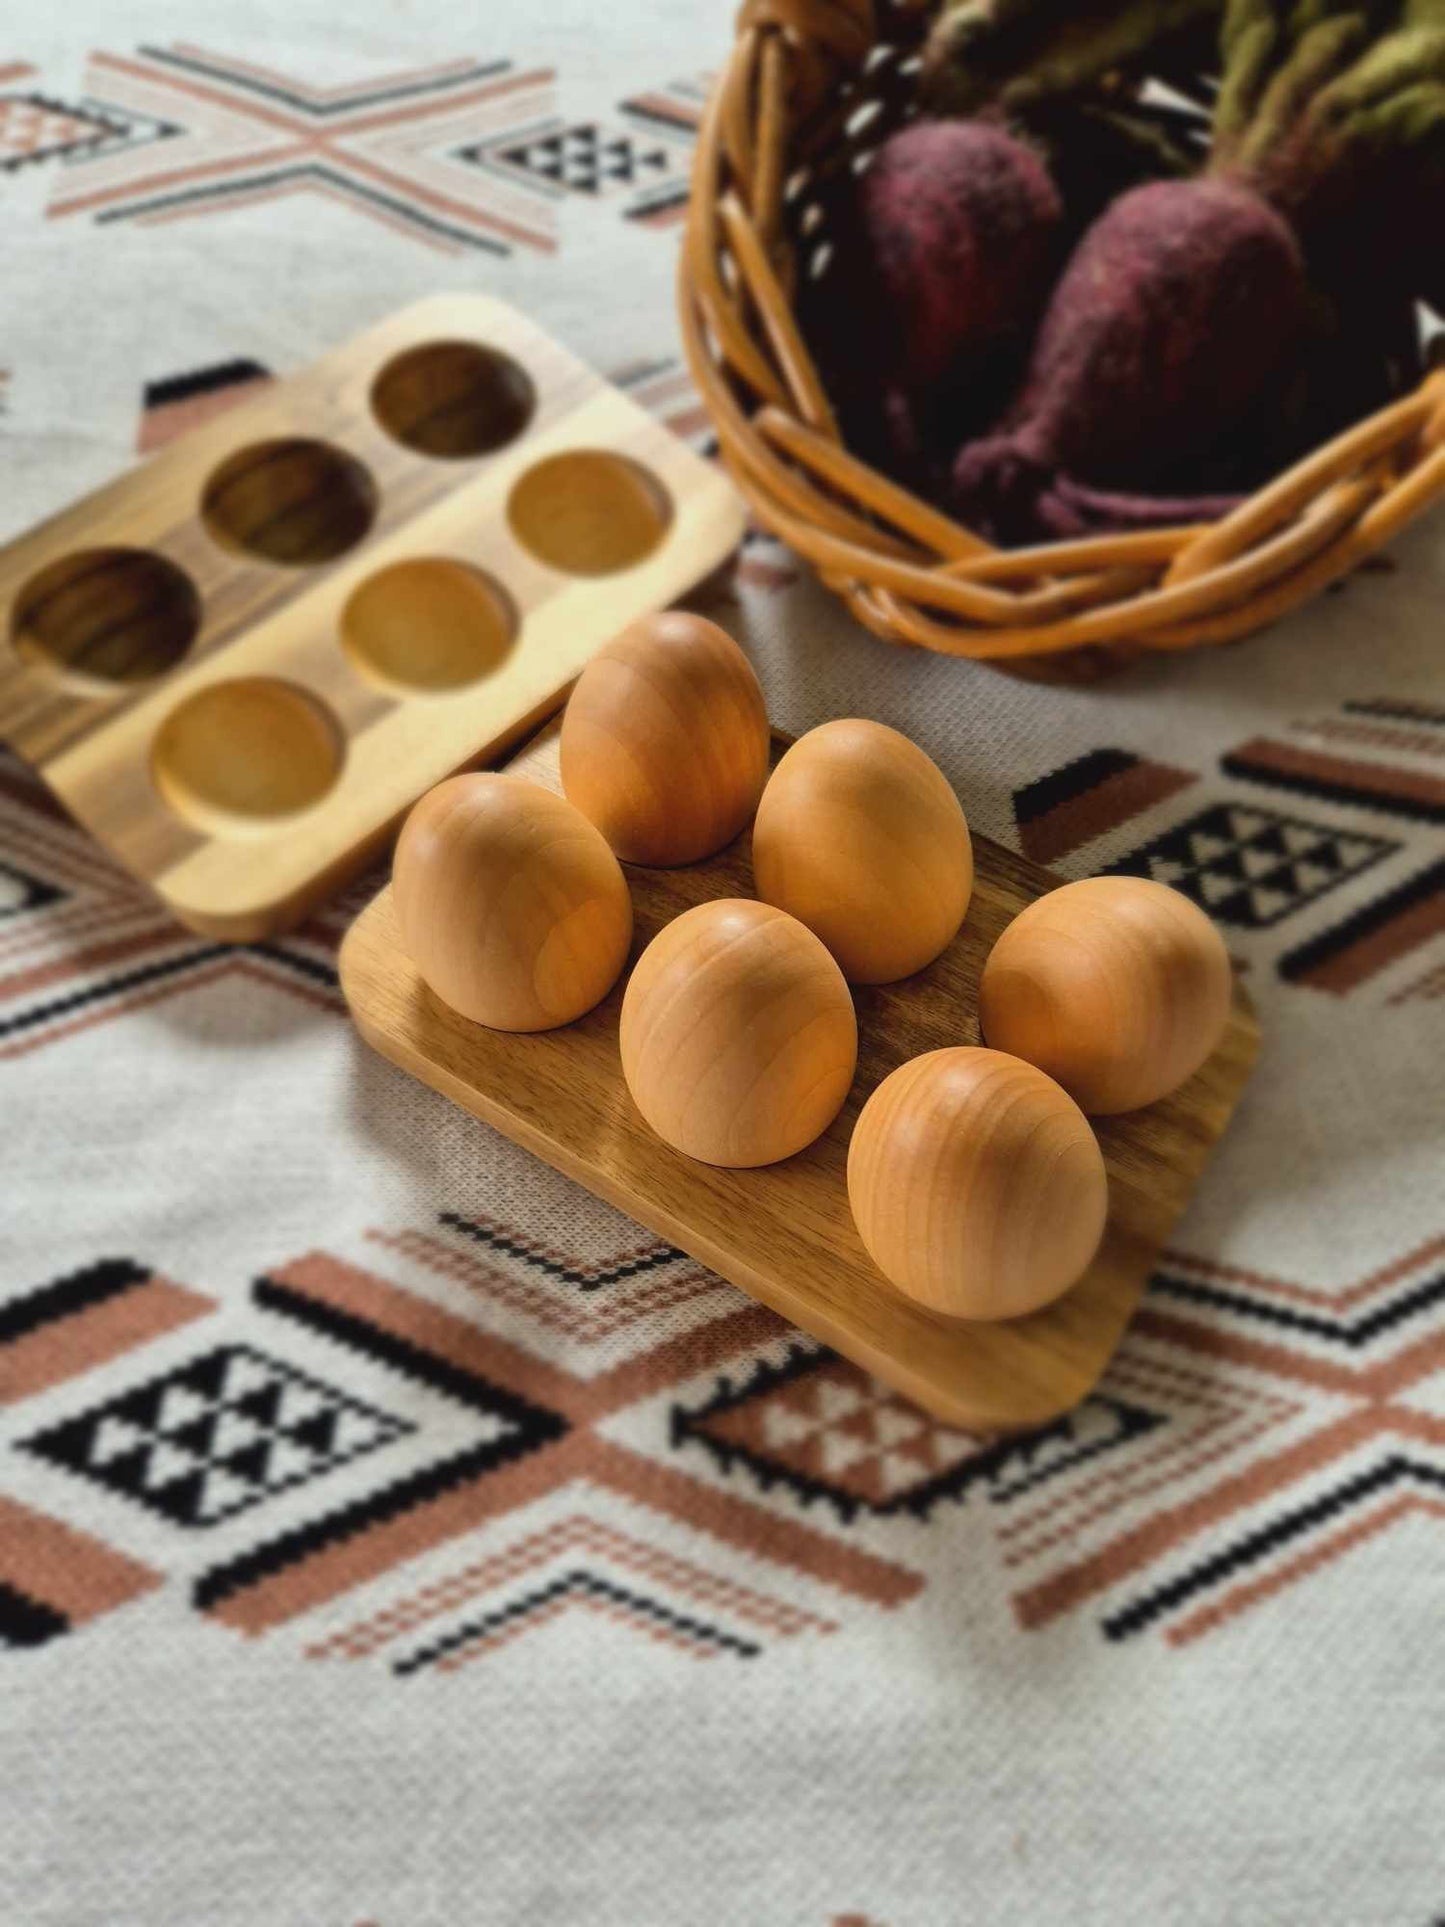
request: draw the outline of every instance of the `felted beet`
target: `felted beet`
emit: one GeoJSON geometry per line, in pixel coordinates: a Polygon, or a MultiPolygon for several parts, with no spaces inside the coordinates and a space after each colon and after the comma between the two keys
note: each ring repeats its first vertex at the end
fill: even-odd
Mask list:
{"type": "Polygon", "coordinates": [[[969,422],[967,411],[1014,377],[1057,266],[1062,209],[1058,192],[1038,152],[1000,126],[975,121],[921,122],[905,127],[882,144],[863,176],[852,178],[830,208],[834,253],[826,274],[804,291],[799,315],[854,449],[913,481],[925,474],[931,454],[947,457],[969,422]]]}
{"type": "Polygon", "coordinates": [[[922,121],[901,130],[882,145],[859,185],[859,225],[862,259],[886,322],[887,373],[924,390],[958,371],[963,358],[1032,328],[1047,290],[1062,211],[1059,194],[1040,156],[1003,128],[980,121],[922,121]]]}
{"type": "Polygon", "coordinates": [[[1204,178],[1152,183],[1123,195],[1090,229],[1063,274],[1040,330],[1022,391],[995,434],[965,447],[953,467],[951,505],[967,522],[1006,543],[1058,531],[1067,514],[1068,483],[1097,491],[1172,492],[1267,388],[1306,326],[1308,295],[1301,250],[1288,223],[1248,187],[1204,178]]]}
{"type": "MultiPolygon", "coordinates": [[[[1205,176],[1143,187],[1120,198],[1083,237],[1054,294],[1018,401],[988,438],[964,448],[953,464],[951,502],[958,513],[1004,541],[1174,519],[1181,494],[1202,514],[1220,481],[1253,487],[1258,457],[1280,466],[1400,390],[1414,362],[1410,300],[1445,282],[1445,252],[1419,225],[1445,180],[1445,0],[1228,0],[1220,31],[1221,79],[1205,176]]],[[[1153,34],[1171,8],[1145,0],[1100,0],[1106,31],[1153,34]]],[[[960,19],[1044,20],[1052,0],[962,0],[960,19]]]]}

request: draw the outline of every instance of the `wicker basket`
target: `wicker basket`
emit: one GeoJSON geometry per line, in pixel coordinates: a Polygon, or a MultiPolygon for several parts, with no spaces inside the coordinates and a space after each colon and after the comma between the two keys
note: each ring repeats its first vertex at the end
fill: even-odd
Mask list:
{"type": "Polygon", "coordinates": [[[1000,551],[847,452],[816,370],[792,314],[800,254],[819,243],[820,188],[907,117],[919,43],[932,7],[917,0],[745,0],[735,42],[702,124],[680,279],[684,346],[731,472],[762,524],[807,559],[864,624],[884,639],[992,662],[1021,674],[1085,681],[1143,654],[1231,640],[1277,619],[1362,562],[1445,491],[1445,368],[1433,371],[1417,390],[1323,446],[1218,522],[1000,551]]]}

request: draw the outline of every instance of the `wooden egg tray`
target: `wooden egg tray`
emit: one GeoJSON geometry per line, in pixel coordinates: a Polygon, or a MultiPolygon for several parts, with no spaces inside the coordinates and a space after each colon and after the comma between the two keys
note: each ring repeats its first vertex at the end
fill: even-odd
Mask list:
{"type": "Polygon", "coordinates": [[[723,475],[515,311],[486,297],[443,296],[412,307],[190,436],[0,552],[0,733],[40,772],[65,806],[193,929],[249,941],[287,924],[372,855],[407,807],[439,779],[514,744],[552,711],[592,654],[635,617],[673,602],[725,561],[743,533],[743,507],[723,475]]]}
{"type": "MultiPolygon", "coordinates": [[[[975,890],[963,930],[925,972],[895,985],[854,989],[860,1029],[858,1071],[848,1101],[828,1131],[806,1151],[773,1166],[741,1171],[709,1167],[672,1151],[645,1126],[623,1083],[617,1034],[625,977],[596,1009],[568,1028],[526,1036],[490,1031],[455,1014],[427,991],[400,942],[389,886],[361,914],[344,941],[340,962],[342,987],[361,1033],[377,1051],[949,1423],[983,1433],[1038,1425],[1073,1407],[1100,1378],[1251,1072],[1259,1035],[1247,998],[1238,987],[1228,1030],[1212,1059],[1178,1092],[1143,1111],[1096,1121],[1109,1178],[1110,1214],[1101,1250],[1082,1280],[1051,1307],[1008,1324],[949,1324],[912,1305],[884,1281],[856,1235],[845,1189],[846,1150],[858,1112],[871,1091],[895,1066],[925,1051],[978,1040],[976,987],[984,960],[1007,922],[1061,880],[984,838],[975,838],[975,890]]],[[[747,834],[706,864],[679,870],[628,869],[636,917],[633,960],[662,925],[702,900],[754,894],[747,834]]],[[[560,791],[555,724],[515,756],[508,769],[560,791]]],[[[775,737],[774,760],[788,744],[775,737]]]]}

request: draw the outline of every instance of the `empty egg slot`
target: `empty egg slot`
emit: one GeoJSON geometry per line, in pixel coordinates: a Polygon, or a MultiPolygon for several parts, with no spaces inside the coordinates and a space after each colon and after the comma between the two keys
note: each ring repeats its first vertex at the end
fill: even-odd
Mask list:
{"type": "Polygon", "coordinates": [[[667,490],[651,471],[633,459],[606,450],[578,449],[548,457],[528,469],[515,484],[508,499],[507,518],[514,536],[537,560],[564,574],[602,577],[640,564],[662,544],[673,519],[673,505],[667,490]]]}
{"type": "Polygon", "coordinates": [[[415,452],[438,459],[457,460],[491,454],[522,435],[535,411],[537,397],[532,379],[514,359],[495,349],[463,340],[421,344],[396,356],[384,366],[372,385],[371,406],[376,419],[393,439],[415,452]]]}
{"type": "Polygon", "coordinates": [[[210,475],[202,494],[201,515],[208,533],[224,549],[292,567],[330,562],[364,539],[376,515],[379,497],[375,482],[363,464],[347,452],[323,441],[293,437],[265,441],[237,450],[210,475]]]}
{"type": "Polygon", "coordinates": [[[61,558],[27,581],[16,598],[11,625],[11,642],[19,655],[55,670],[101,684],[132,685],[152,680],[174,668],[185,657],[201,627],[202,601],[192,581],[179,567],[157,553],[138,549],[107,547],[80,551],[61,558]]]}
{"type": "Polygon", "coordinates": [[[157,733],[151,752],[151,778],[158,793],[176,815],[209,836],[237,836],[276,828],[323,799],[336,783],[345,759],[345,734],[331,710],[310,692],[278,678],[254,677],[214,683],[183,700],[170,712],[157,733]]]}
{"type": "Polygon", "coordinates": [[[513,600],[494,578],[467,562],[441,557],[424,557],[397,562],[362,581],[343,609],[340,626],[342,647],[360,675],[386,691],[403,695],[444,693],[478,683],[502,666],[515,642],[520,620],[513,600]]]}

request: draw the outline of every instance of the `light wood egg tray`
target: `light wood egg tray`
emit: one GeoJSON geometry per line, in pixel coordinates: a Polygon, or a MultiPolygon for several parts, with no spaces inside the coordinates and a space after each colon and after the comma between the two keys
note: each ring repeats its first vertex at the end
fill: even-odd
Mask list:
{"type": "MultiPolygon", "coordinates": [[[[627,975],[595,1010],[568,1028],[526,1036],[490,1031],[453,1013],[427,990],[401,944],[389,886],[361,915],[344,940],[340,962],[343,989],[360,1032],[377,1051],[951,1424],[984,1432],[1039,1425],[1071,1408],[1097,1383],[1125,1330],[1156,1262],[1243,1090],[1257,1051],[1258,1031],[1246,997],[1238,988],[1229,1026],[1214,1056],[1183,1088],[1143,1111],[1095,1121],[1108,1172],[1110,1209],[1104,1243],[1084,1279],[1045,1310],[1009,1323],[964,1325],[938,1320],[895,1292],[872,1264],[853,1225],[845,1183],[847,1146],[862,1103],[892,1068],[924,1051],[978,1040],[977,987],[983,962],[1007,922],[1062,880],[983,838],[975,838],[975,892],[961,933],[930,968],[898,984],[855,989],[860,1053],[853,1089],[839,1117],[809,1149],[773,1166],[739,1171],[702,1165],[670,1149],[645,1126],[626,1089],[618,1053],[618,1018],[627,975]]],[[[746,834],[710,862],[678,870],[628,869],[636,920],[632,960],[664,924],[702,900],[754,894],[749,841],[746,834]]],[[[555,724],[515,756],[508,769],[559,791],[555,724]]]]}
{"type": "Polygon", "coordinates": [[[504,751],[550,713],[592,654],[634,618],[676,600],[722,564],[742,537],[743,507],[723,475],[514,310],[485,297],[442,296],[406,310],[148,461],[0,552],[0,733],[40,772],[65,806],[191,928],[242,941],[282,928],[371,856],[412,801],[449,772],[504,751]]]}

